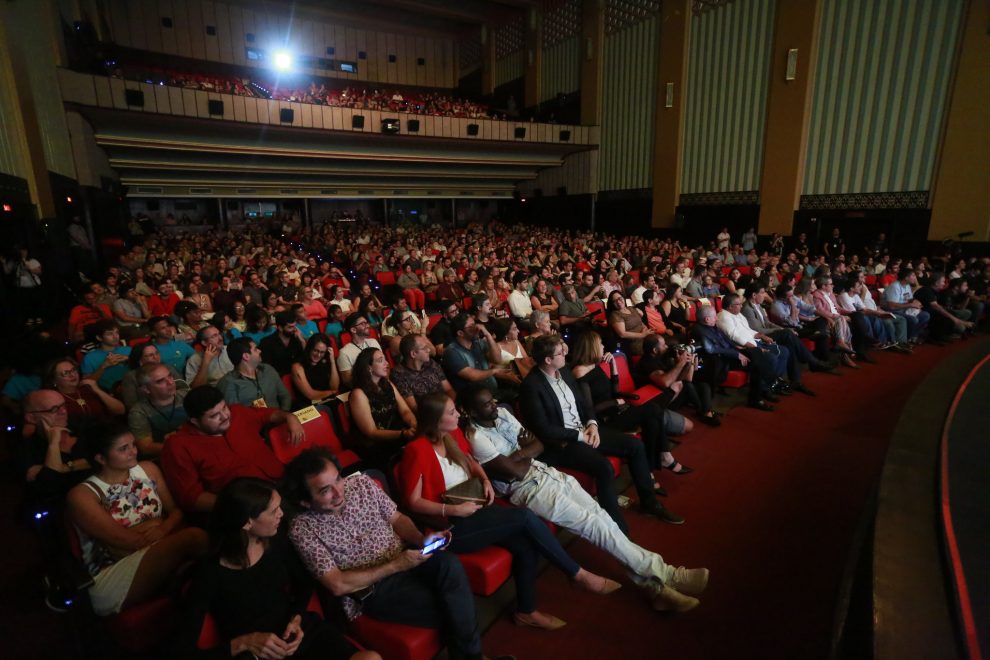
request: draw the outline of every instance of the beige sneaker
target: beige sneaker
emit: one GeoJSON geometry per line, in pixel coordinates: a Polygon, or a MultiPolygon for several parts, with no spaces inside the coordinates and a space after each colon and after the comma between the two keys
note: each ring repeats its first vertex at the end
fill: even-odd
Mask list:
{"type": "Polygon", "coordinates": [[[684,567],[677,567],[670,582],[670,586],[682,593],[692,596],[700,596],[706,588],[709,578],[709,570],[706,568],[688,569],[684,567]]]}
{"type": "Polygon", "coordinates": [[[700,604],[699,600],[691,596],[684,595],[672,587],[663,585],[658,589],[652,600],[653,609],[657,611],[670,611],[682,613],[692,610],[700,604]]]}

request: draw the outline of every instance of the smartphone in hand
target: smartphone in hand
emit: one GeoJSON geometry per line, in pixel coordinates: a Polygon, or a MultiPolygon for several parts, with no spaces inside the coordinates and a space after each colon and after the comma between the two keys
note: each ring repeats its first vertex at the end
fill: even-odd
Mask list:
{"type": "Polygon", "coordinates": [[[422,548],[421,554],[425,556],[430,555],[446,546],[448,542],[448,536],[442,536],[436,538],[422,548]]]}

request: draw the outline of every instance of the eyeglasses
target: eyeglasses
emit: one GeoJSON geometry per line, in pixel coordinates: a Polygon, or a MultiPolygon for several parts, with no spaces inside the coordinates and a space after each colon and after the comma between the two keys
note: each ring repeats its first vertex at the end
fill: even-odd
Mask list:
{"type": "Polygon", "coordinates": [[[61,378],[64,378],[74,373],[79,373],[79,368],[73,367],[68,369],[57,371],[56,375],[61,378]]]}
{"type": "Polygon", "coordinates": [[[31,411],[28,411],[32,413],[43,414],[55,414],[66,408],[66,404],[63,400],[63,402],[56,405],[48,409],[44,409],[31,411]]]}

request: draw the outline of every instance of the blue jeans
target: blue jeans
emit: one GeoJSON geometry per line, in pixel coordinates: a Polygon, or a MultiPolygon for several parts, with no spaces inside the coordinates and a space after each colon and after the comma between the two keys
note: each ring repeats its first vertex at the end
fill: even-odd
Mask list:
{"type": "Polygon", "coordinates": [[[467,517],[449,517],[453,525],[450,550],[456,553],[471,553],[495,544],[509,551],[513,557],[513,573],[516,582],[517,596],[517,611],[526,615],[536,610],[535,584],[537,576],[538,554],[544,557],[572,579],[581,568],[566,552],[554,536],[538,517],[529,510],[496,506],[487,506],[467,517]]]}

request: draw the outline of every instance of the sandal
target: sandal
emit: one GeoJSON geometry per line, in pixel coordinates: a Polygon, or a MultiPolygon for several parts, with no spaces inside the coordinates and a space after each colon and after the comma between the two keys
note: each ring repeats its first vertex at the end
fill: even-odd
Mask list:
{"type": "Polygon", "coordinates": [[[676,474],[685,475],[693,472],[693,469],[683,465],[679,462],[675,460],[674,462],[666,465],[662,465],[663,469],[667,469],[676,474]]]}

